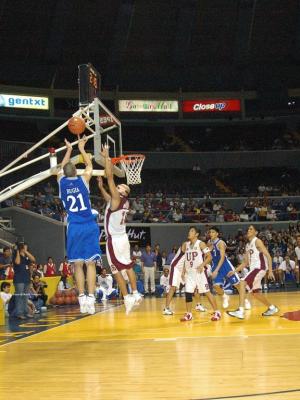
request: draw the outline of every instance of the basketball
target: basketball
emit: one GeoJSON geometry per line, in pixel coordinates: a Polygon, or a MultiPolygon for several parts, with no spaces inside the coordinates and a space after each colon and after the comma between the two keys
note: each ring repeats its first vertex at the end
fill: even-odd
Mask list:
{"type": "Polygon", "coordinates": [[[85,131],[85,127],[86,128],[84,119],[80,117],[72,117],[68,122],[68,128],[71,133],[75,135],[79,135],[83,133],[85,131]]]}
{"type": "Polygon", "coordinates": [[[78,304],[78,300],[77,296],[73,295],[71,298],[72,300],[72,304],[77,305],[78,304]]]}
{"type": "Polygon", "coordinates": [[[65,297],[64,302],[67,306],[68,305],[72,304],[72,297],[68,296],[69,297],[65,297]]]}
{"type": "Polygon", "coordinates": [[[56,304],[59,305],[63,305],[64,303],[64,299],[61,295],[60,297],[57,297],[56,300],[56,304]]]}

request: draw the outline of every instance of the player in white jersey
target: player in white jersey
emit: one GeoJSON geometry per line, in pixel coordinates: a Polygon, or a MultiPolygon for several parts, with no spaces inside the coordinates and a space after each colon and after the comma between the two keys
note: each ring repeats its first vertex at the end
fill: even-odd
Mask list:
{"type": "MultiPolygon", "coordinates": [[[[264,316],[272,316],[280,310],[275,305],[271,304],[261,292],[262,286],[261,281],[268,272],[268,278],[274,280],[274,277],[272,269],[272,259],[264,244],[257,236],[258,232],[254,226],[250,224],[247,233],[248,242],[246,246],[246,252],[244,261],[240,264],[236,270],[237,273],[248,266],[250,269],[248,274],[244,278],[246,285],[248,291],[252,293],[255,298],[268,307],[266,311],[261,314],[264,316]]],[[[239,309],[238,310],[226,312],[231,316],[242,319],[244,317],[239,309]]]]}
{"type": "Polygon", "coordinates": [[[185,260],[185,256],[186,242],[184,242],[179,248],[176,254],[171,263],[170,267],[169,282],[170,288],[168,293],[166,297],[166,303],[163,312],[164,315],[173,315],[173,311],[170,308],[170,304],[173,297],[177,288],[178,290],[182,281],[182,273],[184,265],[185,260]]]}
{"type": "Polygon", "coordinates": [[[130,246],[126,230],[126,217],[129,210],[129,205],[128,196],[130,192],[130,188],[124,184],[116,186],[114,182],[113,173],[113,166],[108,152],[109,148],[104,146],[101,153],[105,160],[105,170],[110,193],[105,190],[103,186],[103,181],[101,177],[98,178],[98,186],[102,195],[107,203],[104,225],[107,238],[106,247],[106,253],[109,265],[122,293],[127,314],[130,312],[134,305],[139,303],[143,299],[137,290],[135,273],[133,269],[134,264],[130,256],[130,246]],[[126,270],[133,293],[132,295],[128,294],[126,283],[121,271],[126,270]]]}
{"type": "MultiPolygon", "coordinates": [[[[173,315],[173,311],[170,308],[170,304],[173,297],[177,289],[179,289],[181,284],[184,284],[182,277],[182,274],[185,261],[185,254],[187,243],[188,242],[184,242],[178,249],[176,254],[171,263],[170,267],[169,282],[170,288],[168,293],[166,297],[166,303],[163,312],[164,315],[173,315]]],[[[201,311],[205,311],[206,309],[200,303],[196,305],[196,310],[201,311]]]]}
{"type": "Polygon", "coordinates": [[[198,239],[200,233],[198,229],[194,227],[189,228],[188,241],[186,245],[185,256],[185,261],[182,276],[185,282],[186,312],[184,316],[181,320],[183,322],[192,320],[192,301],[193,295],[197,290],[199,294],[205,294],[209,301],[212,307],[214,312],[211,320],[214,321],[220,320],[221,314],[217,307],[216,301],[213,295],[211,294],[208,282],[206,270],[206,266],[211,263],[212,259],[210,251],[206,244],[198,239]]]}

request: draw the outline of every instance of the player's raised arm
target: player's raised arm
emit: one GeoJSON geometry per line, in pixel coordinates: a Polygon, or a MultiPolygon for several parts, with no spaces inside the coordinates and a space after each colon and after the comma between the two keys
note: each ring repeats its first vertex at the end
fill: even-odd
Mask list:
{"type": "Polygon", "coordinates": [[[57,175],[57,180],[59,180],[63,175],[63,169],[64,167],[70,160],[71,155],[72,151],[72,147],[70,143],[67,139],[65,139],[65,143],[67,148],[65,155],[62,161],[60,169],[57,175]]]}
{"type": "Polygon", "coordinates": [[[87,143],[87,139],[85,135],[79,140],[78,147],[78,148],[82,156],[86,167],[83,175],[84,179],[88,182],[89,182],[92,176],[93,168],[92,162],[88,154],[86,153],[85,148],[85,144],[87,143]]]}
{"type": "Polygon", "coordinates": [[[111,208],[114,209],[118,208],[119,205],[121,200],[119,191],[118,191],[114,181],[113,172],[113,165],[109,156],[109,148],[106,144],[102,147],[102,151],[101,153],[104,158],[105,162],[105,171],[111,197],[111,208]]]}
{"type": "Polygon", "coordinates": [[[99,176],[98,178],[97,176],[98,187],[101,193],[101,194],[106,202],[109,202],[111,200],[111,196],[110,195],[105,189],[103,185],[103,180],[101,176],[99,176]]]}
{"type": "Polygon", "coordinates": [[[272,259],[267,249],[261,239],[257,239],[255,244],[258,250],[267,258],[268,262],[268,277],[271,279],[275,280],[275,278],[272,269],[272,259]]]}

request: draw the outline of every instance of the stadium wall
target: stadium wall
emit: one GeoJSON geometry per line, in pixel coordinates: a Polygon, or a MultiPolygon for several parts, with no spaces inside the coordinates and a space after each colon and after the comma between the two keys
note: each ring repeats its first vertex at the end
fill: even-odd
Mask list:
{"type": "Polygon", "coordinates": [[[143,152],[146,156],[145,164],[145,168],[150,169],[185,169],[192,168],[197,163],[203,171],[213,169],[237,168],[257,168],[258,165],[260,168],[267,167],[282,167],[283,165],[288,168],[299,168],[300,150],[274,150],[272,151],[242,151],[187,153],[173,152],[175,153],[167,152],[150,152],[152,153],[143,152]]]}

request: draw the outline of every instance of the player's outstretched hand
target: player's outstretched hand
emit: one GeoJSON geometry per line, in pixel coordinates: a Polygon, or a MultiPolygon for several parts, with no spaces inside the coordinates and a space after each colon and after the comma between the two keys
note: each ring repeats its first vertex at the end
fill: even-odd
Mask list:
{"type": "Polygon", "coordinates": [[[79,150],[84,150],[85,146],[85,144],[86,144],[88,140],[85,134],[83,137],[79,139],[78,146],[79,150]]]}
{"type": "Polygon", "coordinates": [[[107,144],[103,144],[105,145],[102,145],[102,149],[101,154],[104,158],[109,158],[109,146],[107,144]]]}
{"type": "Polygon", "coordinates": [[[70,142],[66,139],[65,140],[65,144],[67,148],[67,150],[72,150],[72,147],[70,142]]]}

